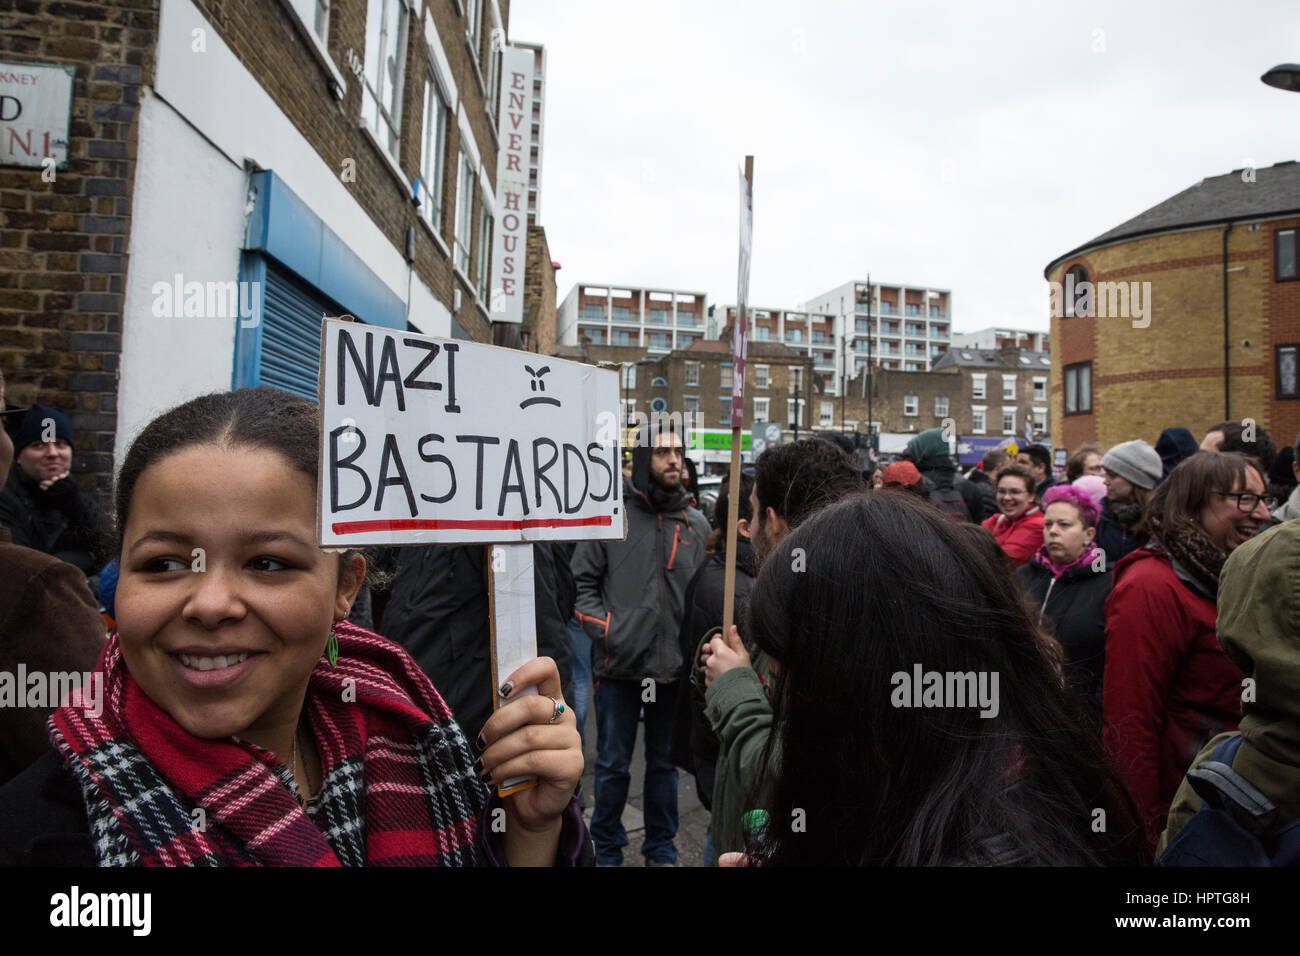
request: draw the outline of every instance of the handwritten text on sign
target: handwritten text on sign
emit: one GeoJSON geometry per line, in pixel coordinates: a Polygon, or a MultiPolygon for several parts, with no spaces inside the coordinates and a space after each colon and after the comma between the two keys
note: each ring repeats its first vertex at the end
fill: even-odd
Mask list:
{"type": "Polygon", "coordinates": [[[621,538],[624,526],[621,495],[617,372],[545,356],[457,340],[442,339],[329,319],[323,325],[320,399],[323,417],[320,490],[321,544],[327,546],[445,542],[476,543],[621,538]]]}

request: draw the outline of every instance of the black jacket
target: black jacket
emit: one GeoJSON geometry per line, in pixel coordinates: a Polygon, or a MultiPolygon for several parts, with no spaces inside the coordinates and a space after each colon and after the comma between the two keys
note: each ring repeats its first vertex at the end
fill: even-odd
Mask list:
{"type": "Polygon", "coordinates": [[[980,469],[976,469],[967,480],[969,484],[977,488],[981,496],[981,511],[975,518],[976,523],[981,523],[991,517],[998,512],[996,501],[996,495],[991,478],[980,469]]]}
{"type": "Polygon", "coordinates": [[[1112,567],[1122,558],[1142,547],[1146,542],[1147,537],[1133,533],[1120,523],[1111,512],[1108,498],[1103,498],[1097,526],[1095,544],[1105,552],[1107,566],[1112,567]]]}
{"type": "Polygon", "coordinates": [[[1112,571],[1109,565],[1102,571],[1093,571],[1090,565],[1073,568],[1054,581],[1050,571],[1032,560],[1016,570],[1039,611],[1041,626],[1050,629],[1064,650],[1066,680],[1085,712],[1100,729],[1105,655],[1105,620],[1104,605],[1112,584],[1112,571]]]}
{"type": "Polygon", "coordinates": [[[980,488],[960,475],[951,459],[946,456],[931,456],[916,464],[920,474],[932,484],[934,491],[954,487],[961,493],[970,520],[977,523],[981,520],[977,516],[984,513],[985,502],[984,495],[980,488]]]}
{"type": "MultiPolygon", "coordinates": [[[[486,545],[432,545],[404,549],[379,631],[405,648],[422,668],[448,706],[467,740],[474,740],[493,711],[486,545]]],[[[567,562],[557,555],[557,544],[533,544],[536,630],[538,655],[552,657],[557,663],[566,700],[572,700],[570,643],[566,625],[572,607],[560,607],[572,590],[567,562]]]]}
{"type": "MultiPolygon", "coordinates": [[[[677,710],[672,741],[673,761],[696,776],[698,796],[705,807],[711,809],[719,742],[705,714],[704,688],[691,683],[691,673],[698,665],[697,649],[704,634],[722,626],[725,594],[725,553],[720,552],[708,555],[687,586],[684,613],[679,642],[683,659],[686,663],[677,696],[677,710]]],[[[750,539],[737,535],[734,619],[738,625],[756,574],[756,560],[750,539]]]]}
{"type": "Polygon", "coordinates": [[[72,772],[60,759],[52,746],[35,762],[0,789],[0,867],[25,866],[74,866],[95,867],[97,863],[89,833],[89,827],[81,791],[72,772]]]}
{"type": "Polygon", "coordinates": [[[54,556],[81,569],[88,577],[96,575],[106,562],[108,522],[93,497],[81,491],[71,476],[63,478],[44,491],[15,462],[0,492],[0,524],[10,530],[13,543],[54,556]]]}

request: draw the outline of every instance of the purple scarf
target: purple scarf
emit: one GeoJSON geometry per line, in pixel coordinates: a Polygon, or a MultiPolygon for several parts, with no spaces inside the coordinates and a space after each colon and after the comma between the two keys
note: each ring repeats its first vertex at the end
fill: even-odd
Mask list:
{"type": "Polygon", "coordinates": [[[1050,571],[1054,579],[1059,579],[1069,571],[1075,568],[1092,564],[1098,552],[1095,539],[1087,544],[1083,551],[1077,558],[1065,565],[1059,566],[1052,562],[1045,549],[1046,545],[1042,546],[1033,556],[1031,560],[1038,565],[1050,571]]]}

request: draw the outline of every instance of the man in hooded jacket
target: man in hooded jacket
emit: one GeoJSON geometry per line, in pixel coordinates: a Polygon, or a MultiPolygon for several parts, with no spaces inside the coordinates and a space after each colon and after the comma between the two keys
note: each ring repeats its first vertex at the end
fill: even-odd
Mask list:
{"type": "Polygon", "coordinates": [[[571,563],[577,594],[575,613],[593,640],[592,664],[597,725],[597,756],[591,829],[599,865],[620,865],[628,840],[621,818],[627,796],[639,715],[644,707],[646,764],[644,791],[645,839],[641,850],[649,865],[674,866],[678,855],[673,842],[677,827],[677,774],[671,754],[676,688],[684,663],[678,640],[686,588],[702,559],[710,524],[690,503],[690,494],[682,487],[683,438],[666,423],[652,422],[639,428],[633,452],[633,474],[623,490],[628,534],[623,541],[584,541],[576,546],[571,563]]]}
{"type": "Polygon", "coordinates": [[[985,511],[984,495],[978,486],[960,476],[952,459],[948,442],[939,427],[922,431],[908,442],[904,453],[931,485],[929,500],[948,516],[968,521],[978,521],[985,511]]]}

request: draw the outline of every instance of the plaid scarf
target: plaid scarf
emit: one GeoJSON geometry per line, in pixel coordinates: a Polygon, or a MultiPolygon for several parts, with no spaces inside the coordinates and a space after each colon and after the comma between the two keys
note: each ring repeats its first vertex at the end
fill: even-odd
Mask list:
{"type": "Polygon", "coordinates": [[[102,716],[95,718],[74,698],[50,717],[51,738],[81,784],[99,865],[192,866],[255,865],[278,866],[473,865],[479,862],[478,823],[488,792],[474,773],[468,747],[444,702],[412,659],[396,644],[344,621],[335,626],[340,654],[335,667],[321,659],[311,674],[304,707],[322,763],[322,786],[315,821],[304,812],[293,792],[293,776],[271,752],[234,737],[211,741],[192,737],[142,691],[125,666],[115,631],[99,662],[105,674],[102,716]]]}
{"type": "Polygon", "coordinates": [[[1159,516],[1153,515],[1148,522],[1152,534],[1167,553],[1193,577],[1206,591],[1211,599],[1217,594],[1220,574],[1228,553],[1219,549],[1198,526],[1188,521],[1183,521],[1167,527],[1159,516]]]}

